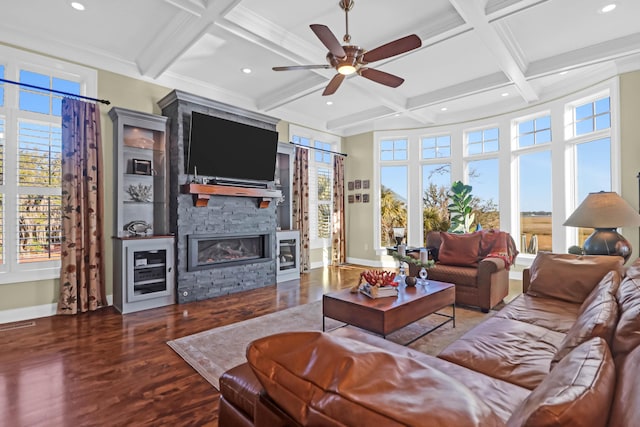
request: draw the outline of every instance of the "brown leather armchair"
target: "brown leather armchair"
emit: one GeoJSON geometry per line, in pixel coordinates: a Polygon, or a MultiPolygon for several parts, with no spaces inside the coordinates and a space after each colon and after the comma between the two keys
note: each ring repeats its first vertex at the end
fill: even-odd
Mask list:
{"type": "MultiPolygon", "coordinates": [[[[499,303],[509,294],[509,267],[514,261],[518,253],[515,247],[515,243],[508,233],[496,230],[484,230],[479,232],[460,235],[437,231],[432,231],[427,234],[426,245],[430,250],[432,259],[436,260],[436,265],[428,270],[428,279],[452,283],[456,284],[456,303],[466,305],[479,307],[483,312],[487,312],[499,303]]],[[[409,276],[417,276],[420,268],[413,264],[409,264],[409,276]]]]}

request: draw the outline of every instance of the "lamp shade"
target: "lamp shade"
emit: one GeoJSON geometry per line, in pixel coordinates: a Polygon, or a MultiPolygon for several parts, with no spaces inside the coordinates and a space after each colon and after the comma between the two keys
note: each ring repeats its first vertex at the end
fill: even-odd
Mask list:
{"type": "Polygon", "coordinates": [[[589,194],[563,224],[566,226],[600,228],[615,228],[625,226],[640,226],[640,214],[633,209],[630,205],[615,192],[606,192],[602,191],[589,194]]]}

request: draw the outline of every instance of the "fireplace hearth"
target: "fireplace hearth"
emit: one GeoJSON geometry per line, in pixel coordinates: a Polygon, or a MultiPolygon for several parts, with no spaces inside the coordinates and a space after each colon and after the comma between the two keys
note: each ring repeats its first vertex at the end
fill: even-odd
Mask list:
{"type": "Polygon", "coordinates": [[[199,234],[188,236],[188,258],[187,271],[194,271],[212,268],[253,263],[272,260],[270,234],[199,234]]]}

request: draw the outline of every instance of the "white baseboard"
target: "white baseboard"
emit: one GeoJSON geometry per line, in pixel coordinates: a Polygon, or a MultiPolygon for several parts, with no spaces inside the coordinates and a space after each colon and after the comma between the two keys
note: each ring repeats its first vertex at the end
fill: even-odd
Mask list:
{"type": "Polygon", "coordinates": [[[372,267],[383,268],[397,268],[397,261],[387,261],[375,260],[365,259],[351,258],[347,258],[347,263],[372,267]]]}
{"type": "MultiPolygon", "coordinates": [[[[15,322],[51,316],[56,315],[57,311],[57,303],[53,303],[47,304],[40,305],[0,311],[0,324],[15,322]]],[[[113,301],[113,295],[107,295],[107,299],[108,305],[112,305],[113,301]]]]}

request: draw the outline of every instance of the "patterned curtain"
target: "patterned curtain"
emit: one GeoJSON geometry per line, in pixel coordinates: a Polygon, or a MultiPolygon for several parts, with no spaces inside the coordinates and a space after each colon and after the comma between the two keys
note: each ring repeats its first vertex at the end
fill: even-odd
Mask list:
{"type": "Polygon", "coordinates": [[[309,229],[309,178],[308,149],[299,147],[296,147],[294,164],[293,179],[293,194],[292,207],[293,211],[292,216],[294,228],[300,231],[300,266],[301,272],[308,272],[310,268],[309,252],[310,248],[309,229]]]}
{"type": "Polygon", "coordinates": [[[345,237],[345,231],[344,227],[345,223],[344,190],[344,158],[338,155],[334,155],[334,159],[333,202],[332,239],[332,264],[337,265],[344,264],[346,260],[345,237]]]}
{"type": "Polygon", "coordinates": [[[60,282],[60,291],[57,314],[75,314],[79,312],[92,311],[107,305],[105,293],[102,223],[104,212],[102,183],[103,179],[102,148],[100,126],[100,111],[96,105],[78,100],[65,98],[62,102],[62,248],[60,282]]]}

